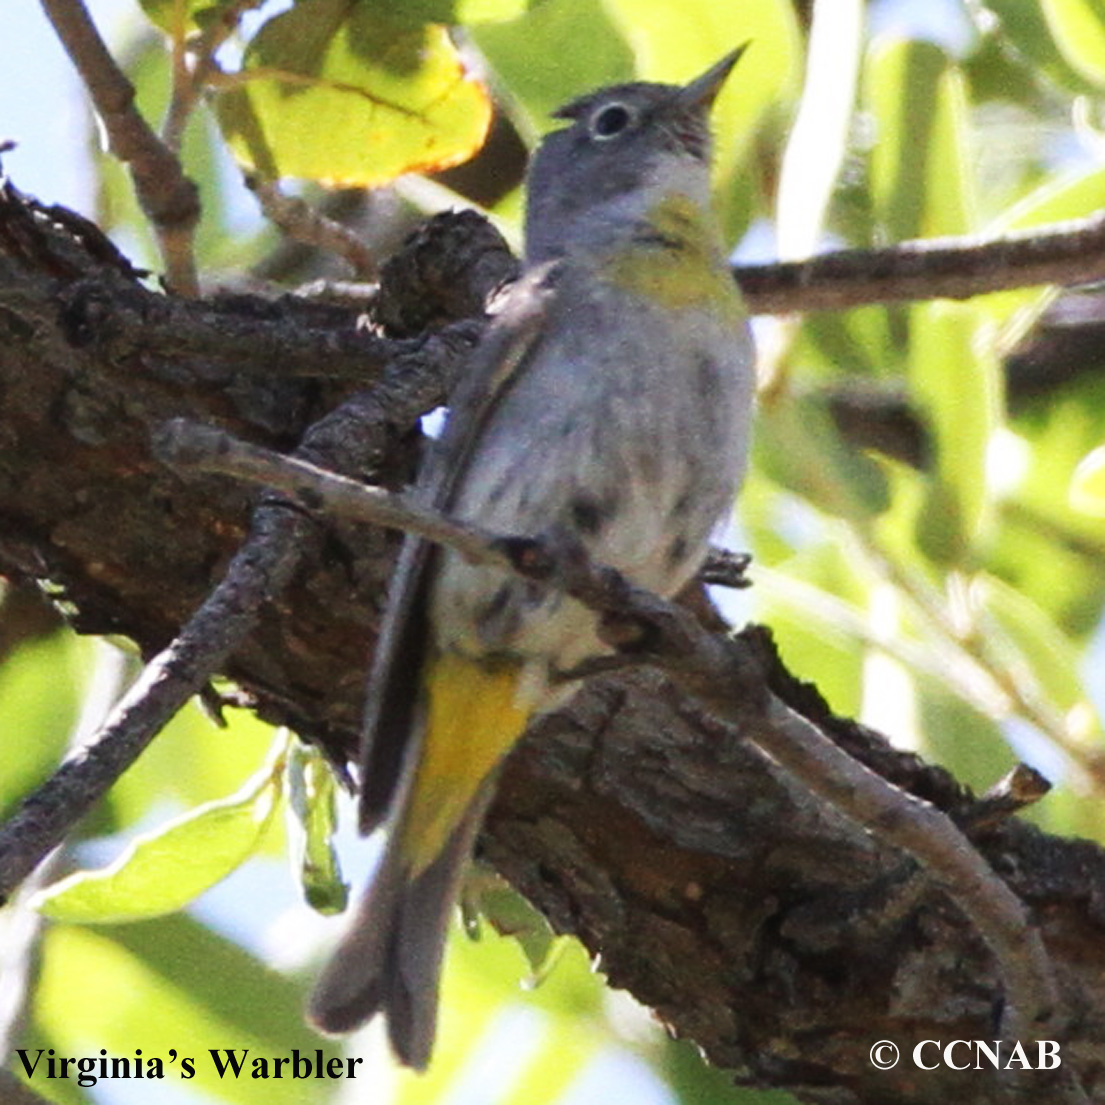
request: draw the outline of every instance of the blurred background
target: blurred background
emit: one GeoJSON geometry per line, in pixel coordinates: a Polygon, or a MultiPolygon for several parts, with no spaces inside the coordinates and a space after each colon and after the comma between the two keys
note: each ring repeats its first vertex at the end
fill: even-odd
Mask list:
{"type": "MultiPolygon", "coordinates": [[[[728,542],[755,555],[752,592],[718,598],[732,618],[770,624],[790,668],[819,687],[838,712],[857,717],[983,790],[1023,758],[1057,785],[1029,815],[1050,831],[1105,841],[1100,711],[1105,679],[1105,458],[1100,296],[1032,289],[977,298],[756,321],[764,385],[754,467],[728,542]]],[[[91,1087],[35,1077],[33,1091],[58,1102],[197,1104],[201,1102],[594,1105],[614,1097],[647,1105],[784,1105],[788,1094],[734,1086],[624,995],[611,992],[578,946],[536,930],[521,942],[482,925],[478,941],[457,930],[448,959],[439,1049],[426,1077],[396,1071],[374,1026],[342,1044],[320,1041],[301,1022],[304,993],[343,921],[307,906],[298,869],[303,827],[289,807],[289,779],[316,778],[287,737],[234,710],[224,731],[191,707],[167,730],[27,893],[0,913],[0,1041],[10,1048],[53,1048],[58,1055],[198,1057],[195,1080],[105,1081],[91,1087]],[[164,841],[161,871],[136,890],[140,913],[160,881],[202,886],[232,871],[182,910],[130,923],[42,923],[29,895],[66,872],[113,863],[136,840],[164,841]],[[206,1056],[211,1047],[282,1057],[295,1048],[363,1056],[365,1072],[349,1083],[219,1080],[206,1056]],[[184,869],[197,848],[209,855],[193,875],[184,869]]],[[[282,186],[355,229],[382,260],[427,212],[478,204],[518,243],[525,157],[555,106],[594,86],[632,78],[687,80],[745,38],[754,44],[716,109],[718,207],[737,260],[796,259],[830,247],[883,245],[915,237],[1000,233],[1093,214],[1105,198],[1100,102],[1105,83],[1105,24],[1093,3],[1004,0],[754,0],[728,5],[712,0],[424,0],[417,12],[450,12],[464,61],[490,89],[495,110],[488,143],[470,163],[365,189],[354,173],[308,162],[282,186]]],[[[157,271],[160,260],[124,172],[103,150],[87,96],[38,4],[7,5],[0,45],[0,137],[17,143],[2,161],[16,187],[94,219],[136,264],[157,271]]],[[[39,595],[0,584],[0,812],[4,815],[88,734],[137,669],[125,646],[73,636],[39,595]]],[[[184,132],[183,158],[204,196],[197,255],[204,288],[265,288],[356,275],[345,261],[281,238],[242,181],[243,151],[224,140],[216,110],[201,102],[184,132]]],[[[142,112],[156,124],[169,104],[172,59],[165,32],[172,1],[88,0],[97,25],[136,86],[142,112]]],[[[252,37],[292,3],[258,4],[217,56],[228,74],[249,63],[252,37]]],[[[337,846],[345,878],[358,886],[370,868],[376,843],[356,840],[346,799],[340,800],[337,846]]],[[[320,147],[341,146],[341,127],[319,115],[320,147]]]]}

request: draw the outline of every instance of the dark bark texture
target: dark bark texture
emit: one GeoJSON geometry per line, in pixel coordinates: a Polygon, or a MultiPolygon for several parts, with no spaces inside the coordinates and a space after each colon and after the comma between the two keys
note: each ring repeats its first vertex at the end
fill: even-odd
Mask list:
{"type": "MultiPolygon", "coordinates": [[[[996,1039],[1002,988],[990,955],[957,908],[898,853],[804,793],[748,741],[715,723],[660,675],[644,670],[593,679],[564,711],[538,722],[510,763],[482,842],[482,853],[563,931],[576,933],[600,959],[612,986],[625,987],[740,1081],[784,1088],[821,1105],[1057,1100],[1046,1077],[1020,1071],[916,1069],[908,1053],[919,1040],[996,1039]],[[890,1072],[874,1069],[868,1051],[883,1038],[898,1043],[904,1058],[890,1072]]],[[[47,582],[80,632],[126,634],[148,655],[165,646],[210,591],[248,530],[253,496],[228,479],[180,477],[152,458],[150,432],[175,415],[215,423],[242,437],[290,451],[312,423],[400,356],[418,357],[433,327],[478,314],[484,294],[512,271],[513,261],[466,217],[439,220],[385,272],[378,315],[388,326],[383,336],[345,308],[241,295],[182,302],[149,288],[93,227],[69,213],[33,204],[8,185],[0,196],[0,573],[15,581],[47,582]]],[[[226,670],[265,718],[289,724],[341,761],[355,745],[363,678],[398,537],[374,529],[330,526],[226,670]]],[[[973,835],[977,846],[1033,913],[1053,958],[1064,1004],[1060,1044],[1066,1071],[1077,1070],[1089,1099],[1105,1102],[1105,853],[1090,843],[1052,839],[1013,818],[973,835]]],[[[886,778],[966,823],[974,799],[946,773],[890,748],[880,736],[829,714],[816,692],[785,673],[763,630],[748,630],[745,643],[765,660],[774,693],[886,778]]],[[[394,424],[363,475],[395,487],[408,477],[419,451],[416,425],[394,424]]],[[[441,400],[465,347],[438,349],[440,388],[426,392],[424,407],[441,400]]]]}

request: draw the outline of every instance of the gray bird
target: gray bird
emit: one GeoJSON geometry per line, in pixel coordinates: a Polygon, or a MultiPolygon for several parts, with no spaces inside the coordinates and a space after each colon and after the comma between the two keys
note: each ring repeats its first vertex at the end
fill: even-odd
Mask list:
{"type": "MultiPolygon", "coordinates": [[[[753,353],[742,302],[732,278],[709,201],[709,110],[742,50],[736,50],[687,86],[635,83],[601,89],[556,112],[568,125],[545,138],[530,170],[526,228],[526,267],[474,356],[443,433],[419,480],[418,493],[428,504],[499,534],[529,535],[565,531],[580,539],[595,560],[612,565],[642,586],[669,597],[689,581],[703,561],[711,532],[731,507],[745,468],[753,387],[753,353]]],[[[440,968],[448,920],[500,766],[533,715],[561,702],[566,691],[552,677],[606,651],[596,637],[596,615],[561,593],[464,560],[454,553],[408,538],[396,572],[369,687],[362,767],[361,822],[365,833],[384,822],[389,836],[381,862],[311,1000],[309,1017],[323,1032],[349,1032],[380,1011],[386,1015],[393,1049],[405,1064],[422,1069],[433,1051],[440,968]]]]}

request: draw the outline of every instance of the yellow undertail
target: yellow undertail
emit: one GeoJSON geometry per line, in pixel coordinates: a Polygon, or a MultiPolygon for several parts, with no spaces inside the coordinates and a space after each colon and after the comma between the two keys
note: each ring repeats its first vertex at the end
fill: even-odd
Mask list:
{"type": "Polygon", "coordinates": [[[431,658],[424,675],[428,701],[426,727],[416,776],[399,829],[399,847],[413,878],[426,869],[441,853],[481,785],[519,739],[532,711],[516,701],[522,666],[505,664],[483,665],[453,652],[431,658]]]}

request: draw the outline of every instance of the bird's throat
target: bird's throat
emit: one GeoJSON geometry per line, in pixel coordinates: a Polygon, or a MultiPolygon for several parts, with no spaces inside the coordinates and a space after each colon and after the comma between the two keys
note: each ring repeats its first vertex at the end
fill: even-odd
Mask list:
{"type": "Polygon", "coordinates": [[[664,197],[633,223],[631,233],[606,255],[601,266],[602,275],[619,288],[637,293],[657,305],[673,309],[708,305],[740,314],[742,310],[734,282],[724,258],[710,212],[685,194],[675,193],[664,197]]]}

